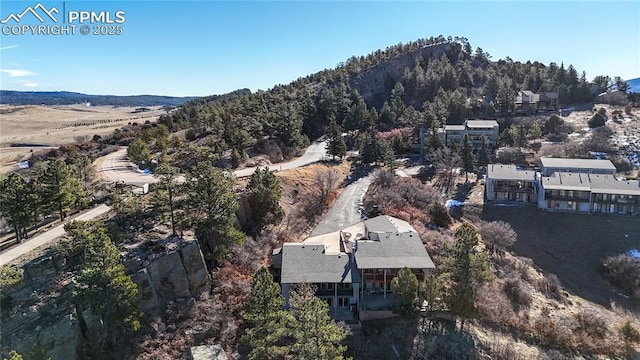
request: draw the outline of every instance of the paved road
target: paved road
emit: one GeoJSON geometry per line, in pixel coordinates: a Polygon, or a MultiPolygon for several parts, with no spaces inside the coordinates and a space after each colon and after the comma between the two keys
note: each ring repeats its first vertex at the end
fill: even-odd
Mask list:
{"type": "Polygon", "coordinates": [[[373,173],[359,179],[346,187],[336,200],[334,204],[324,217],[311,233],[311,236],[319,235],[337,231],[361,221],[361,216],[358,210],[362,199],[373,180],[374,177],[373,173]]]}
{"type": "MultiPolygon", "coordinates": [[[[4,265],[29,252],[65,234],[64,227],[65,224],[62,224],[44,233],[27,240],[19,245],[9,249],[0,255],[0,265],[4,265]]],[[[72,219],[69,218],[65,223],[73,220],[91,220],[111,210],[109,206],[103,204],[92,209],[72,219]]]]}
{"type": "MultiPolygon", "coordinates": [[[[125,146],[118,150],[96,161],[102,163],[99,172],[109,181],[113,182],[120,181],[128,184],[141,186],[146,183],[153,183],[159,180],[152,175],[142,173],[136,170],[128,159],[125,146]]],[[[291,169],[311,164],[322,160],[326,158],[326,141],[315,142],[310,145],[302,156],[289,162],[271,165],[269,167],[270,170],[278,171],[291,169]]],[[[239,178],[251,176],[258,167],[251,167],[234,171],[234,175],[239,178]]]]}

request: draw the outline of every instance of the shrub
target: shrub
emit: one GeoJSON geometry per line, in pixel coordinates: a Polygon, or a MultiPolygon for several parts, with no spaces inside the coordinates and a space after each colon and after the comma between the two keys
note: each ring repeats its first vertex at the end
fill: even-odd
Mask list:
{"type": "Polygon", "coordinates": [[[555,347],[563,349],[572,350],[576,347],[573,338],[573,334],[571,328],[567,322],[560,319],[556,319],[543,315],[535,320],[533,324],[533,334],[543,346],[555,347]]]}
{"type": "Polygon", "coordinates": [[[631,104],[627,104],[626,106],[625,104],[624,110],[625,114],[629,115],[630,117],[632,114],[632,106],[631,104]]]}
{"type": "Polygon", "coordinates": [[[596,312],[592,310],[583,312],[574,315],[577,325],[575,332],[585,334],[589,336],[594,339],[604,339],[607,337],[609,330],[607,323],[603,317],[596,312]]]}
{"type": "Polygon", "coordinates": [[[536,283],[536,288],[548,297],[552,297],[558,300],[560,299],[560,293],[561,285],[558,277],[554,274],[546,274],[540,279],[536,283]]]}
{"type": "Polygon", "coordinates": [[[503,290],[508,297],[511,301],[513,305],[529,307],[532,302],[531,290],[527,285],[523,283],[522,279],[516,278],[509,278],[504,282],[503,286],[503,290]]]}
{"type": "Polygon", "coordinates": [[[589,128],[595,128],[600,127],[605,125],[606,119],[600,112],[594,114],[588,122],[588,123],[589,128]]]}
{"type": "Polygon", "coordinates": [[[0,290],[4,290],[23,281],[23,269],[13,266],[5,266],[0,267],[0,290]]]}
{"type": "Polygon", "coordinates": [[[604,278],[613,285],[618,287],[635,298],[640,299],[640,259],[635,259],[627,255],[623,254],[617,256],[604,258],[600,270],[604,278]]]}
{"type": "Polygon", "coordinates": [[[440,203],[433,203],[428,208],[429,214],[432,219],[438,226],[443,227],[447,227],[452,224],[452,220],[446,209],[444,205],[440,203]]]}

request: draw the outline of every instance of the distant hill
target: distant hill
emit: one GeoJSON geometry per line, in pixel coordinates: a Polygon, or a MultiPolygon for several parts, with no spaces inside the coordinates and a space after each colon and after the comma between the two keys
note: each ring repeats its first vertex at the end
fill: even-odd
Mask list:
{"type": "Polygon", "coordinates": [[[108,95],[91,95],[79,93],[62,91],[56,92],[26,92],[20,91],[0,90],[0,104],[17,105],[67,105],[90,102],[92,105],[129,106],[178,106],[190,100],[192,100],[196,97],[175,97],[152,95],[120,96],[108,95]]]}
{"type": "Polygon", "coordinates": [[[640,78],[637,78],[628,80],[627,81],[629,88],[628,92],[635,93],[640,93],[640,78]]]}

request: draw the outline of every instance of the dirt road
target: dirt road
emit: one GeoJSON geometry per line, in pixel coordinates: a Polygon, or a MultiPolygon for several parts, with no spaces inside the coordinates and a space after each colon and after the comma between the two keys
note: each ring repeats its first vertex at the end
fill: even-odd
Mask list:
{"type": "Polygon", "coordinates": [[[110,211],[111,207],[103,204],[72,219],[70,218],[64,223],[53,228],[44,233],[27,240],[19,245],[9,249],[0,255],[0,265],[5,265],[23,255],[36,249],[65,234],[64,225],[73,220],[85,221],[86,220],[91,220],[110,211]]]}

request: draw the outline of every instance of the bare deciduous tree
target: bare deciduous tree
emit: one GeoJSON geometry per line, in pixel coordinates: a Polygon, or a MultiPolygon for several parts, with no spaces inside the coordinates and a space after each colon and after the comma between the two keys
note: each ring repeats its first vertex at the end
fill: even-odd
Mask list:
{"type": "Polygon", "coordinates": [[[321,206],[325,206],[327,203],[330,195],[332,191],[336,188],[339,181],[339,176],[337,171],[333,169],[328,168],[324,170],[318,171],[314,174],[314,183],[317,189],[316,196],[316,202],[321,206]]]}
{"type": "Polygon", "coordinates": [[[480,230],[479,232],[482,239],[486,245],[487,251],[491,254],[496,254],[500,257],[502,257],[507,248],[513,245],[517,239],[517,234],[508,223],[501,221],[495,221],[491,222],[482,222],[480,225],[480,230]]]}

